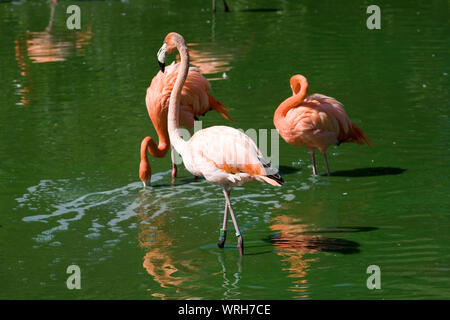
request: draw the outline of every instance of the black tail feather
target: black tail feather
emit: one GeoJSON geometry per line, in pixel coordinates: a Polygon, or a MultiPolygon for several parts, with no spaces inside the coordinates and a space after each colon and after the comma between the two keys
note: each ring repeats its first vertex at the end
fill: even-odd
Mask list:
{"type": "Polygon", "coordinates": [[[267,176],[267,177],[277,182],[281,185],[285,184],[284,183],[284,179],[281,176],[281,175],[277,173],[278,174],[268,175],[267,176]]]}
{"type": "Polygon", "coordinates": [[[271,168],[271,163],[265,159],[261,156],[259,156],[259,159],[263,165],[264,168],[266,169],[267,177],[277,182],[281,185],[284,184],[284,180],[278,172],[277,171],[279,170],[277,170],[272,167],[271,168]]]}

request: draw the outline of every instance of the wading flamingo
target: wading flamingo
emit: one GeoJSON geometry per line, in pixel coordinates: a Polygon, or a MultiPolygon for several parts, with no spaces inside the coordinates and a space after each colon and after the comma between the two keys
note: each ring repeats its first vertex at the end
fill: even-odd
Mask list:
{"type": "MultiPolygon", "coordinates": [[[[169,134],[167,128],[167,119],[169,99],[180,68],[180,63],[172,63],[154,77],[146,92],[146,105],[149,116],[156,130],[158,137],[158,146],[152,138],[148,136],[143,139],[141,143],[139,176],[145,186],[150,185],[151,179],[151,168],[147,156],[147,149],[153,157],[161,158],[165,156],[169,149],[170,145],[169,134]]],[[[227,111],[228,109],[219,101],[212,96],[207,92],[212,89],[209,81],[200,73],[198,69],[190,67],[188,73],[187,78],[181,93],[181,99],[180,124],[190,131],[194,125],[194,120],[198,120],[197,116],[204,115],[211,110],[215,110],[228,120],[232,120],[227,111]]],[[[176,178],[177,168],[175,161],[175,156],[172,148],[171,152],[172,166],[172,178],[176,178]]]]}
{"type": "Polygon", "coordinates": [[[355,142],[362,145],[366,144],[373,146],[372,142],[369,139],[348,117],[341,103],[333,98],[320,94],[314,94],[307,97],[308,83],[304,76],[298,74],[291,77],[290,84],[293,94],[279,105],[274,114],[274,124],[277,130],[284,140],[291,145],[307,147],[310,151],[312,159],[313,175],[317,175],[314,150],[317,149],[323,154],[328,176],[330,173],[326,153],[328,147],[335,144],[339,145],[346,142],[355,142]]]}
{"type": "Polygon", "coordinates": [[[243,240],[231,205],[230,196],[231,187],[241,185],[256,180],[280,187],[284,181],[274,168],[263,157],[253,140],[239,130],[225,126],[214,126],[197,131],[188,141],[183,140],[179,134],[180,102],[182,88],[185,82],[189,67],[189,53],[183,37],[173,32],[166,36],[164,42],[157,55],[161,70],[164,70],[164,66],[166,55],[178,50],[181,58],[180,67],[174,87],[170,96],[168,118],[168,130],[171,142],[175,150],[182,156],[183,162],[187,170],[196,176],[202,176],[209,182],[222,188],[225,198],[225,207],[223,225],[221,229],[218,244],[219,248],[223,248],[226,238],[227,213],[229,209],[238,240],[237,248],[242,256],[244,251],[243,240]]]}

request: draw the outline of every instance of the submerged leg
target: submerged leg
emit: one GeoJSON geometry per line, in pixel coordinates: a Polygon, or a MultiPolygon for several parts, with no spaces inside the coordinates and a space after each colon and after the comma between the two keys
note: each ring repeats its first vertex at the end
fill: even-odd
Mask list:
{"type": "Polygon", "coordinates": [[[323,153],[324,159],[324,160],[326,167],[328,176],[332,175],[331,174],[329,168],[327,159],[326,152],[323,153]]]}
{"type": "Polygon", "coordinates": [[[172,178],[175,178],[177,174],[177,167],[175,163],[175,151],[172,145],[171,148],[171,152],[172,168],[172,178]]]}
{"type": "Polygon", "coordinates": [[[315,160],[315,154],[314,149],[310,149],[311,156],[312,160],[313,171],[313,175],[317,175],[316,163],[315,160]]]}
{"type": "Polygon", "coordinates": [[[230,189],[225,189],[224,187],[223,191],[225,196],[226,202],[230,211],[230,214],[235,228],[236,234],[236,235],[238,238],[238,244],[237,246],[241,255],[245,254],[244,253],[244,248],[243,239],[238,226],[232,207],[230,199],[230,189]]]}
{"type": "Polygon", "coordinates": [[[220,234],[219,239],[217,244],[219,248],[223,248],[226,240],[226,231],[227,221],[228,205],[226,200],[225,203],[224,218],[222,227],[220,230],[220,234]]]}

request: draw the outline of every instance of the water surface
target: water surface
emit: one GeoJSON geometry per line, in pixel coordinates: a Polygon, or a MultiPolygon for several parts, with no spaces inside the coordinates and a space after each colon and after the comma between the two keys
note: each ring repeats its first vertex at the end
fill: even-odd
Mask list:
{"type": "Polygon", "coordinates": [[[17,1],[0,3],[0,238],[0,298],[7,299],[421,299],[450,298],[449,209],[449,145],[450,131],[448,93],[448,2],[378,1],[382,11],[382,30],[367,30],[366,23],[368,1],[329,1],[230,1],[231,13],[225,14],[219,5],[217,15],[211,14],[210,1],[78,1],[82,14],[81,30],[66,30],[66,1],[53,6],[48,1],[17,1]],[[140,142],[146,135],[156,136],[145,109],[145,90],[158,70],[155,54],[169,31],[181,32],[189,44],[194,64],[211,80],[214,96],[228,106],[235,122],[227,123],[220,115],[211,113],[202,119],[204,127],[222,123],[244,129],[273,129],[273,110],[290,94],[289,77],[299,72],[308,78],[310,90],[340,99],[353,121],[373,140],[375,148],[350,144],[329,148],[328,155],[332,176],[327,178],[322,159],[318,157],[319,176],[313,178],[308,150],[288,145],[280,140],[280,169],[286,182],[281,189],[255,182],[231,191],[234,208],[245,239],[246,255],[239,257],[230,221],[230,236],[223,251],[215,246],[224,208],[222,191],[202,180],[196,180],[181,166],[174,186],[170,179],[170,157],[152,160],[153,186],[144,190],[138,176],[140,142]],[[68,290],[66,268],[73,263],[81,267],[82,290],[68,290]],[[367,266],[380,266],[382,290],[367,290],[367,266]]]}

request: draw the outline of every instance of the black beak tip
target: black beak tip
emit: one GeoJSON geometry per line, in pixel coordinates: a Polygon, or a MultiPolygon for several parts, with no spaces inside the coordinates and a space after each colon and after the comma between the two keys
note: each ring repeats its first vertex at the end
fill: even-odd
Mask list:
{"type": "Polygon", "coordinates": [[[161,63],[158,59],[158,63],[161,71],[163,74],[165,70],[165,63],[161,63]]]}

